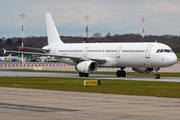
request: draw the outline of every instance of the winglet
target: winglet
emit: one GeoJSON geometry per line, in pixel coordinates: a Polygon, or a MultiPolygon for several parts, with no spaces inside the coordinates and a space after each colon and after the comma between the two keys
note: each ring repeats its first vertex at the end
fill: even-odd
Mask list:
{"type": "Polygon", "coordinates": [[[5,55],[6,51],[3,47],[3,49],[5,55]]]}

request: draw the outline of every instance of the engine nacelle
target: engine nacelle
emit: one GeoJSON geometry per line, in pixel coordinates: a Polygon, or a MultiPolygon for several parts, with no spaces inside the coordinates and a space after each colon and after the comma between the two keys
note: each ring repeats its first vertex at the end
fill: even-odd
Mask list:
{"type": "Polygon", "coordinates": [[[144,68],[138,67],[140,68],[134,68],[133,66],[132,70],[137,72],[140,73],[146,73],[144,74],[148,73],[152,73],[154,70],[154,68],[144,68]]]}
{"type": "Polygon", "coordinates": [[[85,73],[93,73],[97,71],[98,65],[95,61],[85,61],[81,62],[75,66],[75,69],[80,72],[85,73]]]}

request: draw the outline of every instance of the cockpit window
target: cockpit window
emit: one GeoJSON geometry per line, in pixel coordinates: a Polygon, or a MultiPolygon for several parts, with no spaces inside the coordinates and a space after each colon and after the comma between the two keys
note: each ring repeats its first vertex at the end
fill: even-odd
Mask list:
{"type": "Polygon", "coordinates": [[[173,53],[173,50],[171,48],[170,51],[171,52],[173,53]]]}
{"type": "Polygon", "coordinates": [[[170,53],[170,50],[168,49],[164,49],[164,52],[170,53]]]}
{"type": "Polygon", "coordinates": [[[161,52],[169,53],[173,53],[173,50],[171,49],[159,49],[155,52],[158,53],[163,53],[161,52]]]}
{"type": "Polygon", "coordinates": [[[160,49],[159,49],[155,52],[158,53],[159,53],[160,49]]]}
{"type": "Polygon", "coordinates": [[[165,50],[161,49],[160,52],[161,53],[165,50]]]}

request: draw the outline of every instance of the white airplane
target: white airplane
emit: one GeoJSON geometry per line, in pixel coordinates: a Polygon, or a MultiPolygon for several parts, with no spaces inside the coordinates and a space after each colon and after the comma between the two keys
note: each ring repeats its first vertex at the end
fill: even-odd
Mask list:
{"type": "Polygon", "coordinates": [[[0,56],[0,61],[5,61],[6,60],[6,56],[2,56],[1,58],[0,56]]]}
{"type": "Polygon", "coordinates": [[[4,57],[0,58],[2,60],[5,60],[9,62],[17,62],[22,60],[22,59],[16,56],[10,56],[13,54],[9,54],[6,58],[5,56],[4,59],[2,58],[4,57]]]}
{"type": "MultiPolygon", "coordinates": [[[[98,68],[121,68],[116,73],[117,78],[118,77],[124,77],[126,76],[126,72],[124,69],[127,67],[132,67],[133,70],[140,73],[152,73],[154,70],[155,72],[154,78],[159,80],[160,76],[157,71],[162,67],[167,67],[171,66],[176,63],[177,59],[176,55],[175,54],[170,47],[164,44],[159,43],[155,42],[141,43],[79,43],[67,44],[63,43],[61,39],[60,38],[52,18],[50,13],[46,13],[45,15],[48,39],[48,45],[43,47],[42,49],[44,53],[42,53],[22,52],[25,54],[33,54],[47,56],[53,56],[58,59],[61,59],[62,62],[72,65],[74,65],[76,70],[79,71],[79,76],[82,77],[88,77],[89,73],[93,73],[97,71],[98,68]]],[[[19,53],[18,51],[6,51],[4,48],[4,53],[8,52],[12,52],[19,53]]]]}

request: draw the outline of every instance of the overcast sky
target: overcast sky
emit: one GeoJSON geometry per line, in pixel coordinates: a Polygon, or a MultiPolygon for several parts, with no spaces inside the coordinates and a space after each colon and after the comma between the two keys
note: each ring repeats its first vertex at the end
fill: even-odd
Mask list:
{"type": "Polygon", "coordinates": [[[0,0],[0,38],[3,37],[7,38],[10,37],[21,37],[21,26],[22,22],[21,19],[20,14],[24,13],[26,16],[24,19],[24,37],[33,36],[47,36],[45,22],[45,13],[49,12],[52,16],[58,30],[60,37],[61,35],[68,36],[86,36],[85,30],[86,22],[84,18],[86,15],[90,17],[88,20],[89,32],[89,37],[92,37],[94,33],[100,32],[104,37],[109,31],[111,35],[118,34],[125,34],[129,33],[140,34],[142,33],[142,23],[141,18],[144,17],[146,18],[145,23],[145,35],[163,35],[167,34],[176,35],[180,35],[180,0],[0,0]]]}

